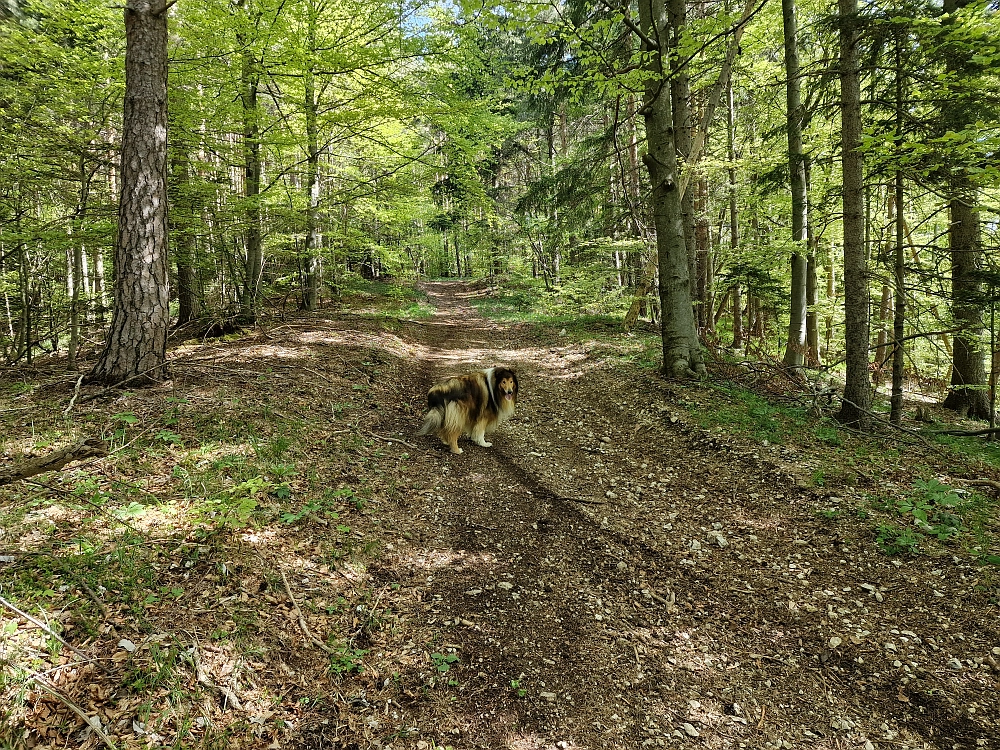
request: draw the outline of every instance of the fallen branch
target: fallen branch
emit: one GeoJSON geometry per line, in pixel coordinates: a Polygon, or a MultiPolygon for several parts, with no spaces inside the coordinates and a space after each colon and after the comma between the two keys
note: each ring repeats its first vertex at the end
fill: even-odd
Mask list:
{"type": "Polygon", "coordinates": [[[978,480],[966,480],[966,484],[973,486],[983,486],[990,487],[1000,492],[1000,482],[992,480],[984,479],[980,479],[978,480]]]}
{"type": "Polygon", "coordinates": [[[241,702],[235,692],[230,688],[224,685],[220,685],[213,682],[203,668],[201,662],[199,654],[200,646],[196,638],[192,637],[194,642],[194,646],[192,650],[192,655],[196,672],[196,678],[198,682],[208,688],[216,691],[222,695],[234,708],[241,711],[244,710],[241,702]]]}
{"type": "Polygon", "coordinates": [[[373,432],[368,432],[371,436],[384,441],[397,443],[403,445],[417,451],[417,446],[407,442],[400,439],[384,436],[377,434],[373,432]]]}
{"type": "Polygon", "coordinates": [[[38,675],[30,678],[37,686],[54,697],[79,716],[104,743],[112,750],[117,750],[116,746],[107,733],[104,732],[100,725],[96,715],[92,718],[87,715],[85,711],[54,687],[48,684],[38,675]]]}
{"type": "Polygon", "coordinates": [[[49,627],[45,624],[18,608],[0,595],[0,604],[4,605],[17,614],[42,629],[49,635],[57,640],[89,663],[92,663],[100,669],[106,672],[103,667],[94,659],[62,638],[49,627]]]}
{"type": "Polygon", "coordinates": [[[1000,428],[987,428],[989,429],[977,430],[950,430],[934,431],[929,434],[936,435],[960,436],[967,437],[975,437],[996,434],[1000,434],[1000,428]]]}
{"type": "Polygon", "coordinates": [[[94,457],[102,457],[108,455],[108,446],[104,441],[96,438],[87,438],[72,446],[57,450],[47,455],[30,459],[19,465],[12,467],[0,472],[0,486],[10,484],[40,474],[61,469],[66,465],[72,462],[94,457]]]}
{"type": "Polygon", "coordinates": [[[79,395],[82,382],[85,376],[85,374],[79,376],[76,382],[72,398],[63,413],[64,417],[68,416],[74,405],[79,395]]]}
{"type": "Polygon", "coordinates": [[[287,578],[283,569],[279,567],[279,571],[281,575],[286,591],[293,608],[297,615],[300,626],[306,636],[307,640],[330,655],[336,652],[314,636],[309,629],[303,614],[296,601],[293,595],[287,578]]]}

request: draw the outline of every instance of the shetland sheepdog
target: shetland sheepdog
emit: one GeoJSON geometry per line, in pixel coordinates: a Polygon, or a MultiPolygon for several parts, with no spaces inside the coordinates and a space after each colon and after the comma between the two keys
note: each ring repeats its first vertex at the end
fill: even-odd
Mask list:
{"type": "Polygon", "coordinates": [[[513,415],[517,402],[519,387],[517,376],[513,370],[505,367],[494,367],[449,379],[431,387],[428,393],[428,412],[418,435],[436,434],[454,455],[464,453],[456,442],[464,434],[468,434],[473,442],[483,447],[489,447],[493,444],[485,440],[485,435],[492,432],[513,415]]]}

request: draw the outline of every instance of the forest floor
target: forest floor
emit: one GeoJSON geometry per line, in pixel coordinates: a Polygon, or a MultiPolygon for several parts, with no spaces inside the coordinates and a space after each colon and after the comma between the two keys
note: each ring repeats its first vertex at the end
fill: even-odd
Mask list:
{"type": "MultiPolygon", "coordinates": [[[[997,569],[980,561],[997,550],[994,503],[968,481],[999,479],[986,463],[903,434],[857,437],[797,411],[780,410],[732,385],[665,382],[646,361],[641,336],[489,321],[472,304],[491,290],[458,282],[423,284],[430,306],[423,317],[404,318],[372,296],[228,340],[186,342],[171,349],[172,381],[155,388],[102,392],[52,369],[8,373],[2,381],[7,459],[81,436],[110,438],[111,455],[0,490],[0,747],[460,749],[817,748],[1000,748],[1000,641],[997,569]],[[522,384],[518,412],[485,449],[465,441],[463,455],[452,455],[436,439],[416,437],[428,386],[440,377],[501,363],[516,367],[522,384]]],[[[758,391],[783,389],[758,377],[758,391]]]]}

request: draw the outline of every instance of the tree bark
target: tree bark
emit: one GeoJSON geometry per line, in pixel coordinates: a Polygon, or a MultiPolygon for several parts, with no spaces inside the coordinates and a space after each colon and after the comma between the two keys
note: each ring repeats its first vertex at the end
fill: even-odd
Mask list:
{"type": "Polygon", "coordinates": [[[819,302],[819,285],[817,271],[817,258],[815,250],[815,238],[810,234],[810,241],[811,249],[807,256],[807,280],[806,287],[808,304],[806,318],[807,363],[813,367],[819,367],[822,363],[819,344],[819,330],[817,306],[819,302]]]}
{"type": "Polygon", "coordinates": [[[694,318],[688,273],[688,258],[683,228],[681,203],[677,178],[677,150],[669,84],[666,83],[666,59],[669,53],[669,25],[664,0],[641,0],[638,4],[643,37],[643,50],[647,56],[647,71],[651,74],[645,83],[643,113],[647,137],[647,153],[643,156],[651,181],[650,199],[657,237],[657,256],[659,272],[658,290],[661,307],[661,328],[664,375],[676,377],[699,375],[705,371],[694,318]]]}
{"type": "Polygon", "coordinates": [[[197,320],[201,313],[201,297],[195,265],[195,237],[192,228],[194,220],[194,207],[189,193],[190,163],[187,145],[183,143],[174,143],[170,162],[172,178],[170,188],[172,201],[171,220],[175,239],[174,256],[177,272],[178,326],[197,320]]]}
{"type": "Polygon", "coordinates": [[[797,45],[797,25],[795,0],[782,0],[782,9],[786,82],[786,133],[788,149],[792,211],[792,239],[794,246],[791,262],[790,317],[783,363],[789,367],[802,367],[807,350],[808,273],[807,254],[808,236],[806,163],[802,135],[804,111],[802,106],[799,55],[797,45]]]}
{"type": "MultiPolygon", "coordinates": [[[[240,296],[240,316],[245,322],[255,323],[259,310],[263,264],[263,251],[261,231],[260,191],[261,181],[260,130],[258,96],[260,73],[260,67],[246,33],[240,33],[236,38],[242,48],[240,73],[241,77],[240,94],[243,122],[243,149],[244,195],[246,202],[245,259],[243,284],[240,296]]],[[[239,7],[250,16],[248,0],[241,0],[239,7]]]]}
{"type": "MultiPolygon", "coordinates": [[[[736,115],[734,93],[730,77],[726,77],[727,109],[727,143],[729,190],[728,188],[729,206],[730,253],[733,258],[739,258],[740,242],[737,184],[735,133],[736,115]]],[[[733,337],[732,348],[737,349],[743,347],[743,328],[741,288],[737,279],[732,288],[733,337]]]]}
{"type": "MultiPolygon", "coordinates": [[[[306,216],[305,261],[305,286],[303,296],[303,308],[310,311],[318,308],[320,294],[320,267],[322,239],[319,218],[320,190],[319,170],[320,154],[318,131],[318,104],[315,88],[315,76],[311,62],[308,62],[304,78],[304,99],[307,143],[306,216]]],[[[311,54],[317,47],[316,31],[318,10],[315,4],[309,2],[307,11],[309,15],[307,28],[308,48],[311,54]]]]}
{"type": "MultiPolygon", "coordinates": [[[[951,388],[943,403],[944,407],[975,418],[988,419],[990,415],[989,398],[983,348],[980,341],[983,331],[982,300],[982,285],[978,275],[981,270],[983,253],[980,232],[980,217],[977,209],[978,191],[966,168],[960,164],[952,168],[948,177],[950,225],[949,243],[952,271],[952,312],[957,325],[962,329],[954,339],[951,388]]],[[[945,107],[944,128],[959,133],[968,128],[972,120],[966,106],[945,107]]],[[[946,49],[946,68],[951,76],[961,76],[968,64],[966,50],[946,49]]],[[[967,6],[970,0],[945,0],[943,6],[944,13],[953,14],[967,6]]]]}
{"type": "Polygon", "coordinates": [[[106,456],[108,452],[108,446],[104,441],[96,438],[87,438],[72,446],[56,450],[44,456],[29,459],[15,466],[0,470],[0,486],[9,484],[47,472],[58,470],[72,462],[89,458],[106,456]]]}
{"type": "MultiPolygon", "coordinates": [[[[693,120],[691,101],[690,79],[687,66],[679,67],[676,55],[672,55],[669,88],[672,101],[673,138],[678,157],[681,161],[678,172],[685,172],[689,185],[694,164],[692,160],[693,120]]],[[[697,281],[698,275],[697,243],[695,235],[696,212],[694,194],[692,190],[679,191],[683,232],[687,256],[689,292],[692,299],[698,299],[697,281]]],[[[687,0],[666,0],[670,38],[668,44],[674,49],[678,48],[686,31],[687,23],[687,0]]]]}
{"type": "Polygon", "coordinates": [[[105,349],[88,377],[88,381],[113,385],[125,382],[155,382],[167,378],[166,343],[169,321],[168,237],[166,168],[167,160],[167,18],[163,0],[134,0],[125,8],[126,46],[126,78],[121,155],[121,188],[119,208],[119,224],[115,249],[114,310],[105,349]]]}
{"type": "Polygon", "coordinates": [[[843,423],[865,430],[870,426],[871,384],[868,366],[869,331],[870,327],[868,273],[864,237],[865,227],[864,212],[863,158],[860,150],[862,129],[857,21],[857,0],[839,0],[842,139],[844,267],[846,378],[842,407],[837,418],[843,423]]]}

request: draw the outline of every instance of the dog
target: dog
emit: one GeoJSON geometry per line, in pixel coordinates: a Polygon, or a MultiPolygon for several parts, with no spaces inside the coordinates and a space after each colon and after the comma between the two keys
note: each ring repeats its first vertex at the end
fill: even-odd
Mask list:
{"type": "Polygon", "coordinates": [[[454,455],[464,453],[456,442],[464,434],[468,434],[474,443],[487,448],[493,444],[485,440],[485,435],[494,431],[514,414],[519,392],[518,378],[514,370],[504,367],[493,367],[465,375],[451,378],[430,388],[428,395],[428,412],[418,435],[436,434],[454,455]]]}

